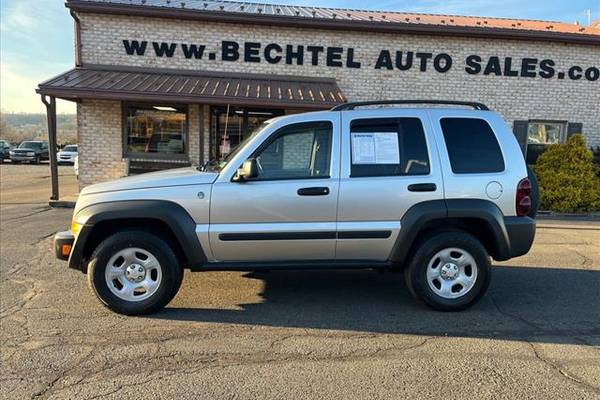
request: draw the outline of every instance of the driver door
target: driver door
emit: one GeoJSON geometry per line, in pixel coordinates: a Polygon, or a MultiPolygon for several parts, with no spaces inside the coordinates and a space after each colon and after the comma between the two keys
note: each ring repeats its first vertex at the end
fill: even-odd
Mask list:
{"type": "Polygon", "coordinates": [[[339,186],[339,159],[340,133],[337,112],[316,122],[300,122],[281,127],[270,135],[253,153],[250,158],[256,159],[258,166],[258,177],[244,182],[234,182],[230,177],[213,185],[211,200],[209,238],[213,256],[218,261],[284,261],[307,260],[331,260],[335,259],[337,199],[339,186]]]}

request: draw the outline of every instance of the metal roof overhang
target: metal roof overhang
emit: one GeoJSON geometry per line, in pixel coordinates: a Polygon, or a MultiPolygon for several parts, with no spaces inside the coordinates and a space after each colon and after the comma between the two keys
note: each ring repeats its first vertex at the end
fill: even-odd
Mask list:
{"type": "Polygon", "coordinates": [[[337,85],[335,79],[219,72],[209,71],[194,71],[150,68],[89,65],[75,68],[40,84],[36,90],[38,94],[74,101],[82,99],[100,99],[161,102],[215,104],[223,105],[227,104],[236,105],[283,108],[326,109],[347,101],[337,85]]]}

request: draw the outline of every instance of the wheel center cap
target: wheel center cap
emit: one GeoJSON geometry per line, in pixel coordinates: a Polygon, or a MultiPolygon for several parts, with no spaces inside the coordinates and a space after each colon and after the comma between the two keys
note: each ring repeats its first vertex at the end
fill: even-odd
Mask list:
{"type": "Polygon", "coordinates": [[[128,280],[132,282],[138,282],[142,281],[145,277],[146,276],[146,272],[145,268],[141,265],[137,264],[131,264],[126,268],[125,275],[128,280]]]}
{"type": "Polygon", "coordinates": [[[452,280],[456,278],[458,274],[459,270],[457,265],[453,263],[445,263],[441,268],[441,269],[440,273],[442,278],[446,280],[452,280]]]}

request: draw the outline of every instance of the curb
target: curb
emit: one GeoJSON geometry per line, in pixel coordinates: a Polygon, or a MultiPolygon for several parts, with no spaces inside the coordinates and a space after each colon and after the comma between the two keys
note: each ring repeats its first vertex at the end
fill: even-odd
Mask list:
{"type": "Polygon", "coordinates": [[[49,206],[53,208],[69,208],[71,209],[75,207],[75,202],[71,201],[51,200],[49,202],[49,206]]]}
{"type": "Polygon", "coordinates": [[[600,231],[600,222],[597,224],[590,224],[592,225],[584,224],[571,225],[567,224],[550,224],[541,222],[543,223],[537,223],[536,226],[537,229],[552,229],[575,230],[583,230],[600,231]]]}
{"type": "Polygon", "coordinates": [[[600,222],[600,213],[597,212],[584,214],[570,213],[556,213],[549,211],[539,211],[536,219],[543,220],[567,221],[596,222],[600,222]]]}

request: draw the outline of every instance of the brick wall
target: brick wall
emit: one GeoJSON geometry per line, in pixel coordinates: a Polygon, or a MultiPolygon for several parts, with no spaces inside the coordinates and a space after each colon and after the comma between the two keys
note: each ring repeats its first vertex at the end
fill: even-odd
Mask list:
{"type": "Polygon", "coordinates": [[[90,184],[118,178],[126,175],[126,169],[122,154],[121,103],[117,101],[84,100],[77,104],[77,120],[79,140],[79,183],[82,188],[90,184]]]}
{"type": "MultiPolygon", "coordinates": [[[[82,58],[84,63],[203,70],[217,70],[256,73],[333,77],[350,100],[401,98],[434,98],[481,101],[500,112],[511,125],[514,120],[542,119],[561,120],[583,123],[583,130],[591,145],[600,145],[600,81],[547,79],[498,76],[469,75],[464,70],[464,59],[471,54],[476,54],[485,59],[490,56],[511,57],[516,60],[527,57],[554,59],[557,71],[564,71],[572,65],[600,67],[600,46],[581,45],[535,41],[500,40],[361,32],[350,32],[226,24],[192,21],[108,15],[85,14],[80,16],[82,23],[82,58]],[[264,45],[273,42],[282,44],[354,47],[357,61],[362,63],[361,69],[327,67],[323,65],[313,66],[308,61],[303,65],[269,64],[263,61],[258,63],[220,61],[220,44],[222,40],[247,41],[260,42],[264,45]],[[408,71],[375,69],[374,64],[381,49],[443,53],[452,54],[455,64],[446,74],[437,72],[430,66],[426,73],[414,67],[408,71]],[[202,59],[185,59],[180,47],[172,58],[156,57],[149,42],[149,51],[143,56],[126,55],[122,39],[164,42],[205,44],[207,53],[216,52],[216,60],[202,59]]],[[[198,131],[192,128],[199,119],[195,114],[190,125],[190,149],[198,149],[200,137],[194,137],[198,131]]],[[[203,112],[204,132],[209,132],[209,108],[201,105],[197,112],[203,112]]],[[[209,141],[206,135],[204,142],[204,153],[207,158],[209,141]]],[[[190,151],[193,162],[197,160],[199,152],[190,151]]],[[[120,119],[114,118],[114,124],[120,123],[120,119]]]]}
{"type": "Polygon", "coordinates": [[[193,165],[198,165],[200,161],[200,114],[202,107],[196,104],[194,105],[190,105],[189,110],[188,118],[189,132],[188,141],[189,139],[188,148],[189,158],[193,165]]]}

